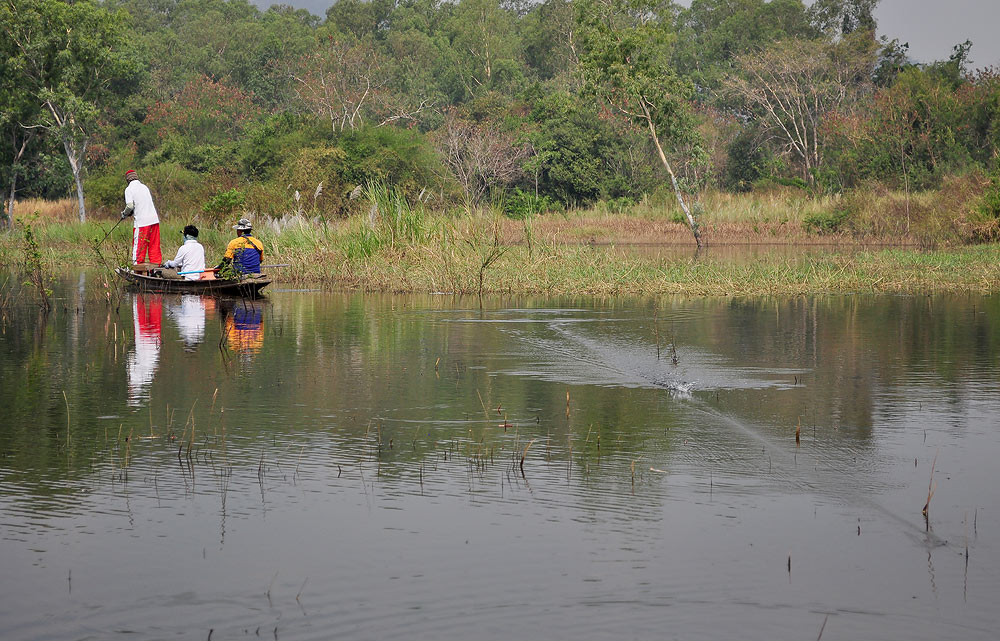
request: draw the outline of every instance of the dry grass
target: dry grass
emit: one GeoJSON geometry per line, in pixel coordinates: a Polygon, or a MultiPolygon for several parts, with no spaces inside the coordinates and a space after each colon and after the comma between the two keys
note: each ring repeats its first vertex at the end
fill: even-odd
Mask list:
{"type": "Polygon", "coordinates": [[[14,219],[26,218],[37,212],[39,223],[70,223],[78,221],[79,217],[76,199],[67,198],[53,201],[37,199],[16,200],[14,207],[14,219]]]}
{"type": "Polygon", "coordinates": [[[969,219],[988,182],[984,176],[975,173],[964,176],[947,176],[937,190],[910,192],[891,190],[879,185],[853,191],[843,199],[842,208],[849,213],[848,231],[858,237],[881,238],[896,238],[909,244],[930,247],[966,242],[975,236],[975,225],[969,219]]]}

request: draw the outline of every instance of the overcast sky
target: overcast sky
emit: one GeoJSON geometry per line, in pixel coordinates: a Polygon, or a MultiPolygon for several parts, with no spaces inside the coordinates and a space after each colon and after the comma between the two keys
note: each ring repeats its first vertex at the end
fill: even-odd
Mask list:
{"type": "MultiPolygon", "coordinates": [[[[1000,28],[1000,0],[881,0],[876,12],[879,33],[909,43],[911,57],[920,63],[945,59],[951,54],[953,46],[968,39],[973,42],[971,56],[973,67],[1000,66],[1000,38],[997,33],[1000,28]]],[[[306,9],[323,18],[326,10],[332,4],[332,0],[285,0],[284,4],[306,9]]],[[[273,3],[268,0],[253,0],[258,6],[266,7],[273,3]]],[[[681,4],[689,4],[691,0],[681,0],[681,4]]]]}

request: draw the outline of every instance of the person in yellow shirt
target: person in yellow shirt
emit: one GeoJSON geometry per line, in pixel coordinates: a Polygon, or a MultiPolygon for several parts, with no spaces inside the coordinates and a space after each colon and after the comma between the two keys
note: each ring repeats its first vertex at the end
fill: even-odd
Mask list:
{"type": "Polygon", "coordinates": [[[237,273],[246,274],[259,274],[261,270],[261,265],[263,258],[263,243],[258,239],[252,236],[252,225],[250,219],[242,218],[234,227],[238,237],[229,242],[223,259],[219,266],[220,268],[226,264],[232,264],[237,273]]]}

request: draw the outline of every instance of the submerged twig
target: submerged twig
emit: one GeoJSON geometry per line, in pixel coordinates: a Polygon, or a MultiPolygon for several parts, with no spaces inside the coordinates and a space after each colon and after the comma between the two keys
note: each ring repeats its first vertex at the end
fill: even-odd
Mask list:
{"type": "Polygon", "coordinates": [[[926,502],[922,510],[922,514],[926,517],[928,515],[929,503],[936,489],[936,484],[934,481],[934,472],[936,464],[937,453],[936,451],[932,464],[927,498],[926,502]]]}
{"type": "Polygon", "coordinates": [[[817,636],[817,641],[820,641],[821,638],[827,622],[829,617],[828,613],[824,618],[824,620],[821,626],[818,637],[817,636]]]}
{"type": "Polygon", "coordinates": [[[536,439],[532,439],[525,447],[522,454],[520,461],[520,470],[522,474],[522,478],[524,475],[524,471],[523,467],[526,456],[529,449],[536,439]]]}

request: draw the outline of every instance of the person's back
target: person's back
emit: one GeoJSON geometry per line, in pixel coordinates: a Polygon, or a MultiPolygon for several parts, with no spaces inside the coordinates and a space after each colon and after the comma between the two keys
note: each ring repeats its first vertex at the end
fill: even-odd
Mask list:
{"type": "Polygon", "coordinates": [[[242,218],[234,227],[237,231],[238,237],[229,242],[227,247],[224,260],[231,261],[235,270],[243,274],[255,274],[260,273],[263,254],[263,245],[260,240],[250,235],[252,231],[250,221],[242,218]]]}
{"type": "Polygon", "coordinates": [[[183,274],[183,278],[187,280],[197,280],[201,278],[201,274],[205,269],[205,255],[204,248],[197,240],[199,233],[198,229],[193,225],[188,225],[183,229],[184,243],[179,249],[175,258],[163,264],[165,268],[176,270],[172,273],[168,272],[163,273],[164,277],[182,277],[178,274],[183,274]]]}
{"type": "Polygon", "coordinates": [[[149,261],[154,264],[160,263],[162,259],[160,247],[159,218],[149,188],[140,181],[135,170],[128,170],[125,175],[127,186],[124,193],[125,203],[125,209],[121,214],[123,219],[128,216],[134,216],[133,227],[132,262],[136,269],[145,262],[148,253],[149,261]]]}
{"type": "Polygon", "coordinates": [[[134,212],[134,227],[144,227],[155,224],[159,222],[158,214],[153,201],[151,193],[148,187],[137,178],[129,181],[125,191],[125,201],[127,206],[131,206],[134,212]]]}

